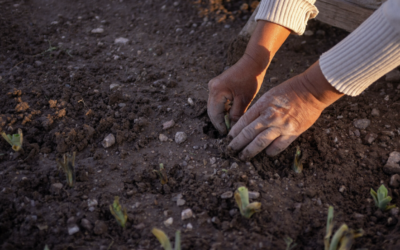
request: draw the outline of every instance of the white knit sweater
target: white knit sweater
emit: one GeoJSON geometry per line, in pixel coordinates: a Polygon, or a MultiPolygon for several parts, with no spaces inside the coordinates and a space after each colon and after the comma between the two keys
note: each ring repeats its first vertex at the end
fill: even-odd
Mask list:
{"type": "MultiPolygon", "coordinates": [[[[389,0],[377,10],[362,24],[354,31],[342,41],[320,57],[320,66],[323,73],[327,80],[339,91],[350,96],[354,96],[358,95],[379,78],[400,65],[400,0],[389,0]]],[[[285,27],[300,35],[304,33],[306,25],[308,20],[315,17],[318,13],[318,9],[314,6],[315,0],[262,0],[259,10],[256,16],[256,20],[264,20],[276,23],[285,27]]]]}

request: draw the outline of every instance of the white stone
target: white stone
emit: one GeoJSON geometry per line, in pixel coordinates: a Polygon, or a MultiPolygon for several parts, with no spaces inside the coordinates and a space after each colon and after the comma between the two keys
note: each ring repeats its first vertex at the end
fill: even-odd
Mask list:
{"type": "Polygon", "coordinates": [[[233,197],[233,192],[231,191],[226,191],[228,192],[224,192],[221,196],[222,199],[228,199],[232,197],[233,197]]]}
{"type": "Polygon", "coordinates": [[[250,191],[248,192],[249,198],[250,199],[256,199],[260,197],[260,193],[258,192],[250,191]]]}
{"type": "Polygon", "coordinates": [[[192,230],[193,228],[192,224],[190,223],[188,223],[186,227],[188,230],[192,230]]]}
{"type": "Polygon", "coordinates": [[[159,139],[161,142],[165,142],[168,141],[168,137],[166,135],[162,134],[159,135],[159,139]]]}
{"type": "Polygon", "coordinates": [[[69,235],[72,235],[78,232],[79,232],[80,229],[79,228],[77,225],[73,225],[70,227],[68,227],[68,231],[69,235]]]}
{"type": "Polygon", "coordinates": [[[215,164],[217,160],[215,159],[217,158],[214,157],[210,158],[210,163],[211,165],[215,164]]]}
{"type": "Polygon", "coordinates": [[[98,201],[95,199],[89,199],[87,200],[88,206],[89,207],[93,207],[98,205],[98,201]]]}
{"type": "Polygon", "coordinates": [[[184,210],[183,210],[181,214],[181,219],[183,220],[191,218],[193,215],[193,213],[191,209],[189,208],[184,210]]]}
{"type": "Polygon", "coordinates": [[[167,227],[171,226],[173,223],[173,218],[172,217],[168,218],[168,219],[164,221],[164,225],[167,227]]]}
{"type": "Polygon", "coordinates": [[[121,85],[117,83],[113,83],[111,84],[110,85],[110,90],[111,90],[120,86],[121,85]]]}
{"type": "Polygon", "coordinates": [[[190,106],[194,106],[194,103],[193,99],[189,97],[188,100],[188,102],[190,106]]]}
{"type": "Polygon", "coordinates": [[[100,27],[101,28],[96,28],[91,31],[91,33],[98,34],[105,32],[104,31],[104,29],[100,27]]]}
{"type": "Polygon", "coordinates": [[[114,41],[115,44],[119,44],[126,45],[129,41],[129,39],[123,37],[119,37],[118,39],[117,37],[114,41]]]}
{"type": "Polygon", "coordinates": [[[187,136],[185,132],[177,132],[175,136],[175,142],[178,144],[180,144],[186,141],[187,137],[187,136]]]}
{"type": "Polygon", "coordinates": [[[166,130],[173,127],[174,125],[175,127],[175,123],[174,120],[169,120],[171,121],[164,122],[162,126],[163,126],[163,130],[166,130]]]}
{"type": "Polygon", "coordinates": [[[370,124],[371,123],[369,119],[357,119],[359,120],[355,120],[353,123],[356,128],[361,129],[366,129],[370,124]]]}
{"type": "Polygon", "coordinates": [[[306,30],[304,33],[305,36],[310,36],[314,35],[314,32],[310,30],[306,30]]]}
{"type": "Polygon", "coordinates": [[[115,144],[115,138],[113,134],[110,134],[106,136],[102,142],[102,146],[105,148],[111,147],[111,146],[115,144]]]}

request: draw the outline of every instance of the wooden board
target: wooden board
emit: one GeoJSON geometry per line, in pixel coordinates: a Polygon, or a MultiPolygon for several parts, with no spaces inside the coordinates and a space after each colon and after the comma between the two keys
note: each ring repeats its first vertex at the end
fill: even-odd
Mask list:
{"type": "Polygon", "coordinates": [[[354,30],[374,12],[374,10],[369,9],[341,0],[317,0],[315,4],[319,11],[319,13],[316,18],[316,19],[329,25],[343,29],[350,32],[354,30]]]}

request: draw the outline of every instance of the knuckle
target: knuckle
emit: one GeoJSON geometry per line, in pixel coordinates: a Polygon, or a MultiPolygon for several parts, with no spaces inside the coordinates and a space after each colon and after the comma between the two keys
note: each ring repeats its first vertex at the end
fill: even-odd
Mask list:
{"type": "Polygon", "coordinates": [[[220,83],[220,80],[219,80],[215,78],[213,79],[211,79],[208,83],[208,87],[210,91],[215,91],[220,83]]]}
{"type": "Polygon", "coordinates": [[[255,142],[256,147],[264,149],[262,148],[265,148],[267,145],[267,143],[265,139],[261,137],[258,137],[256,138],[254,144],[255,142]]]}
{"type": "Polygon", "coordinates": [[[254,134],[252,129],[246,128],[244,129],[243,129],[242,133],[244,138],[248,140],[252,140],[254,138],[254,134]]]}

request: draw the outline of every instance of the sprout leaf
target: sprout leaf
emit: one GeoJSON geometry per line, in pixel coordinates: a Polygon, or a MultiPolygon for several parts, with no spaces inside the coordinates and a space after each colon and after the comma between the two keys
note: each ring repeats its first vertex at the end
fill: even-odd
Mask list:
{"type": "Polygon", "coordinates": [[[71,187],[73,187],[75,183],[76,178],[75,175],[75,160],[76,152],[73,152],[72,156],[69,154],[64,154],[63,157],[62,161],[58,159],[56,159],[58,166],[58,167],[62,169],[66,176],[67,182],[67,184],[71,187]]]}
{"type": "Polygon", "coordinates": [[[118,223],[119,224],[124,228],[125,228],[127,219],[127,215],[126,208],[122,208],[122,207],[119,202],[119,198],[120,197],[116,196],[112,205],[110,205],[110,211],[113,216],[114,216],[118,223]]]}

